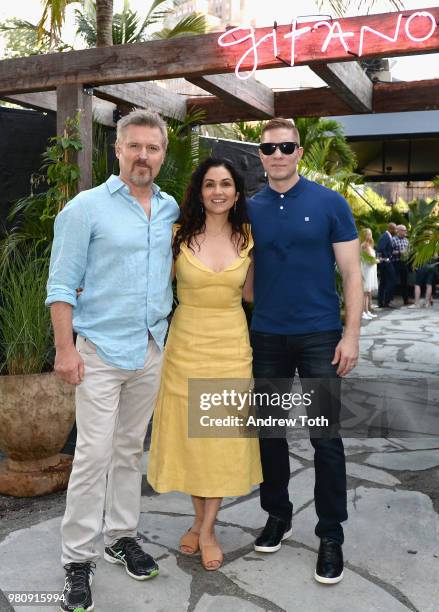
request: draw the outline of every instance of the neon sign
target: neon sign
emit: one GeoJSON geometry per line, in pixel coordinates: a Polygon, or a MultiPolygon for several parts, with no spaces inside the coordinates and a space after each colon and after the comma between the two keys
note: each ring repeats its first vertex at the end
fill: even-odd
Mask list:
{"type": "MultiPolygon", "coordinates": [[[[374,36],[396,44],[403,33],[412,43],[422,43],[431,38],[439,27],[433,14],[427,11],[415,11],[403,20],[403,13],[397,15],[394,32],[390,35],[366,25],[361,25],[357,32],[351,31],[344,31],[342,25],[339,21],[330,19],[321,20],[321,15],[312,21],[312,25],[301,25],[301,17],[293,18],[288,32],[281,36],[276,25],[266,34],[259,39],[256,38],[256,29],[252,26],[231,28],[219,36],[218,41],[219,47],[234,47],[248,42],[249,46],[242,54],[236,64],[235,71],[237,78],[245,80],[251,77],[257,71],[259,60],[259,55],[258,51],[261,46],[270,43],[272,48],[273,59],[280,59],[278,47],[282,40],[278,40],[280,36],[284,39],[291,39],[289,57],[287,62],[283,57],[281,61],[291,66],[295,66],[296,58],[296,46],[300,43],[300,39],[305,42],[306,36],[322,28],[327,28],[327,34],[321,45],[320,51],[323,55],[335,42],[342,45],[346,53],[361,58],[365,51],[365,46],[374,36]],[[241,67],[247,59],[252,60],[252,69],[243,75],[241,73],[241,67]],[[416,22],[416,36],[413,31],[416,22]],[[422,26],[418,21],[422,19],[422,26]],[[422,28],[422,34],[418,29],[422,28]]],[[[309,16],[306,22],[310,22],[309,16]]]]}

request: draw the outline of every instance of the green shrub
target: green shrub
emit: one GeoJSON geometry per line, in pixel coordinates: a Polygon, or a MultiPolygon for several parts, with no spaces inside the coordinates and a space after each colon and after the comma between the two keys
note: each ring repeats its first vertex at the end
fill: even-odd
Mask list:
{"type": "Polygon", "coordinates": [[[37,258],[37,254],[33,249],[25,254],[15,253],[6,270],[2,282],[0,310],[0,341],[4,358],[1,368],[2,373],[14,375],[40,373],[46,369],[50,360],[53,342],[50,321],[50,310],[44,306],[46,295],[46,285],[48,273],[48,263],[46,259],[37,258]]]}

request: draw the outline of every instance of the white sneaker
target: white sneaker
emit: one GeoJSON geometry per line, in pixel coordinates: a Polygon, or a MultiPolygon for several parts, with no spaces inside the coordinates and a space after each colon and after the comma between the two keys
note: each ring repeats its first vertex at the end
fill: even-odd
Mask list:
{"type": "Polygon", "coordinates": [[[416,309],[421,307],[423,306],[419,303],[415,303],[410,305],[406,308],[412,309],[416,309]]]}
{"type": "Polygon", "coordinates": [[[370,317],[368,313],[364,312],[362,314],[362,319],[365,320],[370,320],[373,318],[371,317],[370,317]]]}
{"type": "Polygon", "coordinates": [[[375,314],[369,311],[368,312],[369,318],[371,318],[372,319],[377,317],[378,315],[375,314]]]}

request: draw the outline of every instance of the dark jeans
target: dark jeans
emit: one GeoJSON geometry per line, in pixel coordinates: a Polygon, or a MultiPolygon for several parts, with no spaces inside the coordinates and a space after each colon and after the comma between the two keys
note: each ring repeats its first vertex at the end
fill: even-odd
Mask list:
{"type": "Polygon", "coordinates": [[[382,262],[378,264],[379,277],[378,298],[378,304],[380,307],[387,306],[392,299],[394,294],[394,290],[396,282],[396,276],[394,267],[392,262],[382,262]]]}
{"type": "MultiPolygon", "coordinates": [[[[284,335],[268,334],[251,331],[251,341],[253,352],[253,372],[255,378],[288,378],[292,379],[297,368],[300,378],[336,378],[336,366],[331,365],[335,348],[341,337],[340,331],[319,332],[301,335],[284,335]]],[[[343,544],[343,530],[341,522],[347,520],[347,503],[345,459],[343,443],[340,437],[330,439],[311,437],[311,442],[314,449],[315,480],[314,497],[318,522],[314,531],[318,537],[329,537],[343,544]]],[[[290,476],[288,445],[286,438],[266,438],[260,437],[261,457],[264,481],[260,486],[260,498],[262,508],[271,515],[287,521],[292,518],[293,506],[289,499],[288,488],[290,476]]]]}
{"type": "Polygon", "coordinates": [[[404,261],[393,261],[394,269],[396,274],[397,280],[399,280],[400,289],[404,304],[408,304],[408,264],[404,261]]]}

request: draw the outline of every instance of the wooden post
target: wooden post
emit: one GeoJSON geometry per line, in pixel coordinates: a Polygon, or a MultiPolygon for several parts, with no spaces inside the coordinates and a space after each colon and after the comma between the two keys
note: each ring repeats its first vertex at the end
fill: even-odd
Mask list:
{"type": "Polygon", "coordinates": [[[77,156],[77,162],[79,166],[81,175],[79,183],[79,190],[89,189],[92,185],[92,91],[86,92],[82,85],[72,84],[65,84],[57,86],[57,135],[63,135],[65,124],[67,118],[74,118],[79,110],[80,112],[80,136],[83,147],[77,156]]]}

